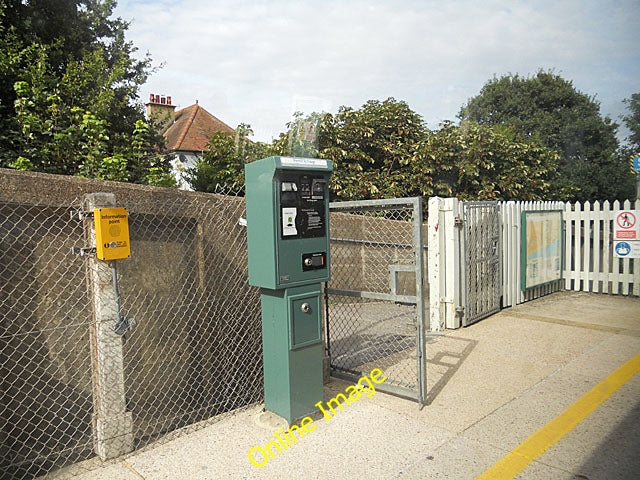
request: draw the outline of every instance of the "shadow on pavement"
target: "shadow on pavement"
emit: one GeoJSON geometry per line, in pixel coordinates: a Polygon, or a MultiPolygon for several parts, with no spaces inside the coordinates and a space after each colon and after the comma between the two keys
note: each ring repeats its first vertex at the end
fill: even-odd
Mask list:
{"type": "Polygon", "coordinates": [[[588,460],[576,469],[576,478],[592,480],[601,479],[611,480],[636,478],[640,469],[640,401],[634,407],[602,441],[588,460]]]}
{"type": "Polygon", "coordinates": [[[470,339],[451,336],[446,336],[438,337],[438,341],[428,342],[430,346],[427,350],[427,355],[435,350],[435,354],[431,357],[427,356],[427,363],[428,387],[426,399],[426,406],[431,405],[435,399],[455,374],[476,346],[479,341],[470,339]],[[431,383],[431,378],[437,378],[434,384],[431,383]]]}

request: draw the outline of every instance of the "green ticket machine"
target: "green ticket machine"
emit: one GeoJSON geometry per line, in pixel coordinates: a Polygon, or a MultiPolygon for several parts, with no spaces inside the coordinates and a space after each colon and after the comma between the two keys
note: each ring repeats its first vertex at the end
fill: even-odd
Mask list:
{"type": "Polygon", "coordinates": [[[249,284],[261,288],[265,407],[291,423],[316,411],[315,404],[323,398],[323,358],[321,292],[321,283],[330,280],[329,215],[328,183],[332,170],[331,160],[289,157],[269,157],[245,165],[246,209],[248,244],[249,284]]]}

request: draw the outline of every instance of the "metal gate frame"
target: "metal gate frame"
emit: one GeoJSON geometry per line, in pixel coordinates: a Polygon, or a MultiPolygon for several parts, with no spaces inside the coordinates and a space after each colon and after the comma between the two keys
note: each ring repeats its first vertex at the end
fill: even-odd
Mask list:
{"type": "MultiPolygon", "coordinates": [[[[350,381],[356,381],[360,376],[356,372],[342,370],[332,362],[331,351],[331,334],[329,310],[330,295],[336,295],[366,299],[381,300],[416,305],[416,388],[412,389],[384,382],[376,388],[386,393],[417,401],[422,409],[426,402],[427,390],[425,340],[425,326],[424,273],[423,269],[424,261],[423,220],[422,197],[412,197],[410,198],[355,201],[330,203],[330,212],[352,212],[385,211],[385,209],[408,210],[412,211],[412,219],[413,241],[411,246],[414,252],[413,265],[403,265],[395,270],[390,268],[390,294],[366,291],[331,288],[325,283],[326,345],[331,367],[331,376],[350,381]],[[416,295],[397,295],[395,280],[398,271],[415,272],[415,281],[416,295]]],[[[336,241],[341,240],[332,237],[331,240],[336,241]]]]}
{"type": "Polygon", "coordinates": [[[460,249],[462,258],[460,271],[462,287],[461,289],[463,310],[462,321],[462,326],[467,326],[500,311],[502,295],[502,249],[501,210],[498,201],[480,201],[476,202],[461,202],[463,217],[462,227],[464,232],[463,248],[460,249]]]}

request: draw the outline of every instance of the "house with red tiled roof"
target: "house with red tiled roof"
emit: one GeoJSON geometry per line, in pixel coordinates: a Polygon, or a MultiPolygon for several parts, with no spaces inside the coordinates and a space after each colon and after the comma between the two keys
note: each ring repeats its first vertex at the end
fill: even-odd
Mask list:
{"type": "Polygon", "coordinates": [[[208,144],[213,133],[221,131],[230,135],[234,135],[236,131],[199,105],[196,99],[196,103],[180,110],[176,111],[171,98],[150,93],[150,98],[147,104],[147,118],[152,119],[159,125],[166,140],[166,149],[174,155],[172,162],[177,180],[181,189],[191,189],[182,178],[181,172],[196,165],[197,161],[207,149],[208,144]]]}

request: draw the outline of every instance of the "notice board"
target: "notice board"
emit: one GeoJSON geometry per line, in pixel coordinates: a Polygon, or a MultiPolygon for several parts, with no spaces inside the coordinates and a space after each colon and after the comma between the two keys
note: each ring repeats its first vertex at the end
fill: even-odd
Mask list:
{"type": "Polygon", "coordinates": [[[528,289],[561,280],[563,271],[564,231],[563,210],[546,210],[542,211],[522,211],[521,265],[521,289],[524,291],[528,289]]]}

